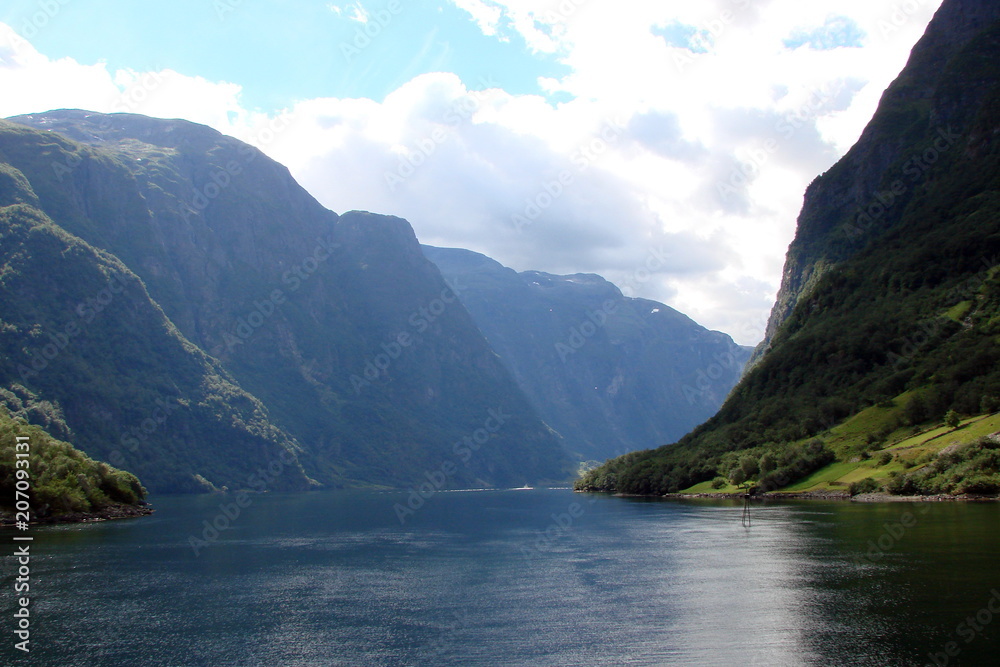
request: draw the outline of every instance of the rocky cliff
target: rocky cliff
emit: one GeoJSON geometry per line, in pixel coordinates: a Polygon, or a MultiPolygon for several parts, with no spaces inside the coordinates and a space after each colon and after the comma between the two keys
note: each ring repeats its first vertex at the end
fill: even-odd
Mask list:
{"type": "Polygon", "coordinates": [[[358,211],[339,216],[323,208],[293,180],[286,169],[249,146],[199,125],[124,114],[105,115],[69,110],[20,117],[0,126],[0,156],[9,183],[0,193],[17,239],[3,249],[19,261],[17,292],[6,286],[2,315],[8,332],[9,365],[0,386],[57,407],[75,444],[91,455],[139,473],[151,491],[245,486],[256,467],[282,455],[287,459],[273,488],[355,484],[407,486],[448,461],[462,459],[449,484],[490,486],[565,479],[570,466],[557,435],[542,422],[432,263],[424,258],[408,222],[358,211]],[[90,297],[102,326],[79,335],[96,347],[72,346],[56,361],[66,366],[38,377],[21,378],[16,369],[28,361],[31,334],[42,344],[90,297]],[[129,434],[152,417],[155,423],[136,448],[129,434]],[[103,290],[120,285],[123,295],[101,305],[103,290]],[[466,456],[468,438],[475,438],[474,456],[466,456]],[[42,244],[39,229],[54,239],[42,244]]]}
{"type": "Polygon", "coordinates": [[[945,0],[898,79],[890,86],[859,141],[844,158],[810,185],[786,263],[782,289],[772,315],[768,335],[754,362],[716,416],[671,447],[623,456],[580,480],[580,487],[634,493],[675,491],[711,480],[725,488],[727,480],[756,480],[772,489],[789,485],[837,458],[841,467],[829,472],[831,481],[850,472],[850,480],[903,493],[998,492],[1000,483],[992,440],[953,451],[941,441],[918,452],[892,448],[923,429],[951,429],[965,417],[987,417],[1000,407],[1000,228],[1000,4],[973,0],[945,0]]]}
{"type": "Polygon", "coordinates": [[[927,187],[927,176],[947,154],[972,150],[986,138],[970,122],[995,84],[986,67],[969,63],[974,69],[957,78],[946,65],[960,57],[972,42],[991,39],[984,33],[1000,16],[1000,4],[987,0],[956,0],[943,3],[921,40],[915,46],[906,67],[884,93],[877,112],[857,142],[841,160],[807,188],[796,234],[787,254],[780,289],[767,326],[765,338],[754,353],[753,364],[766,352],[781,325],[787,320],[797,304],[832,267],[857,254],[897,223],[914,197],[927,187]],[[926,136],[926,140],[918,147],[913,140],[926,136]]]}

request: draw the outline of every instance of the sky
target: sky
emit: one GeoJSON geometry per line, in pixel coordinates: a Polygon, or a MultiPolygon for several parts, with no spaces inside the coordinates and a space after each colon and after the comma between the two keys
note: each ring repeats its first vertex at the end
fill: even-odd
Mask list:
{"type": "Polygon", "coordinates": [[[806,187],[852,146],[876,109],[881,93],[898,74],[942,0],[332,0],[5,0],[0,9],[0,117],[67,107],[192,120],[253,144],[284,165],[309,192],[332,211],[365,210],[407,218],[422,243],[480,251],[517,270],[601,274],[627,294],[661,301],[748,346],[761,341],[806,187]]]}

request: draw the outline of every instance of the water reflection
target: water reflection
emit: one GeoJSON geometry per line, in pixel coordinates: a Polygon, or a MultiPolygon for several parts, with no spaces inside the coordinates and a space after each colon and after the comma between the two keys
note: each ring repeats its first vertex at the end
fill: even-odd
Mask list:
{"type": "Polygon", "coordinates": [[[276,665],[924,665],[943,655],[949,665],[991,665],[997,629],[988,606],[997,587],[998,505],[935,504],[923,506],[801,502],[755,506],[752,528],[742,527],[740,503],[629,500],[556,491],[439,494],[402,527],[392,512],[395,494],[337,493],[262,497],[197,558],[187,540],[217,510],[218,498],[162,498],[152,519],[39,531],[35,664],[86,665],[276,665]],[[960,626],[986,608],[990,623],[960,626]]]}

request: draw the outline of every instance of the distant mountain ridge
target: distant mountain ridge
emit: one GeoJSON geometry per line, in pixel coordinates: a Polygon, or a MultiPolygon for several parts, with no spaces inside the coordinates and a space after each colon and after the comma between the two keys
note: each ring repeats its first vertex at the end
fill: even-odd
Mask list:
{"type": "Polygon", "coordinates": [[[627,297],[599,275],[518,274],[469,251],[422,248],[406,220],[356,211],[338,215],[320,206],[281,166],[246,144],[187,121],[64,110],[0,120],[0,257],[5,267],[0,284],[0,404],[90,455],[136,474],[153,493],[246,488],[279,491],[362,485],[404,488],[421,484],[447,468],[447,486],[514,486],[570,480],[576,464],[670,441],[712,415],[738,378],[749,351],[661,303],[627,297]]]}
{"type": "Polygon", "coordinates": [[[461,287],[457,295],[543,419],[564,437],[567,448],[582,458],[601,460],[633,450],[654,447],[677,439],[713,415],[739,378],[750,351],[735,344],[728,335],[708,330],[668,306],[651,300],[625,297],[616,286],[592,273],[561,276],[535,271],[516,272],[483,255],[471,251],[423,246],[424,254],[435,263],[448,280],[461,287]]]}
{"type": "Polygon", "coordinates": [[[0,124],[0,198],[5,269],[0,314],[0,388],[21,401],[21,413],[42,421],[92,456],[135,472],[152,492],[243,488],[261,466],[281,462],[267,489],[296,490],[317,486],[418,484],[446,461],[459,460],[449,485],[508,486],[567,479],[572,468],[558,435],[542,422],[461,305],[442,302],[449,289],[439,272],[422,254],[410,225],[401,219],[355,211],[341,216],[323,208],[291,178],[287,170],[251,147],[208,128],[186,122],[68,110],[23,116],[0,124]],[[38,375],[21,373],[64,333],[69,322],[79,329],[38,375]],[[499,412],[507,416],[466,461],[457,450],[499,412]],[[385,356],[406,335],[405,353],[385,356]],[[418,317],[431,306],[434,317],[418,317]]]}

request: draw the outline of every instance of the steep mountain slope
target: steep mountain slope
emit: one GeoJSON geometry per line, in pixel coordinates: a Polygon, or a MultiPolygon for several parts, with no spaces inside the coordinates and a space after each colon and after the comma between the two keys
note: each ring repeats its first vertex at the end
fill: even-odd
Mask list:
{"type": "MultiPolygon", "coordinates": [[[[717,416],[672,447],[630,454],[588,474],[578,485],[582,488],[654,493],[675,491],[732,471],[732,451],[778,455],[798,448],[783,482],[787,484],[826,462],[833,453],[845,461],[862,459],[902,434],[902,430],[941,419],[950,408],[966,416],[996,410],[1000,393],[1000,287],[996,269],[1000,254],[1000,4],[966,0],[945,0],[898,80],[887,91],[876,114],[857,145],[839,163],[810,186],[785,269],[785,281],[773,314],[768,350],[742,380],[717,416]],[[875,405],[890,410],[898,408],[891,422],[882,421],[867,437],[841,446],[831,427],[875,405]]],[[[750,478],[758,472],[755,458],[747,468],[750,478]]]]}
{"type": "MultiPolygon", "coordinates": [[[[257,403],[252,414],[284,451],[296,451],[303,484],[308,477],[322,484],[365,483],[405,486],[456,457],[462,462],[450,483],[496,485],[565,478],[570,465],[556,434],[543,424],[435,268],[423,255],[409,225],[403,220],[357,212],[339,216],[323,208],[294,182],[286,170],[253,148],[199,125],[124,114],[104,115],[78,111],[61,111],[22,117],[0,127],[0,158],[31,191],[39,211],[85,246],[135,275],[128,280],[145,290],[169,329],[238,391],[257,403]],[[466,438],[478,438],[471,456],[466,438]]],[[[185,432],[173,416],[148,436],[149,448],[179,462],[196,450],[210,450],[213,439],[185,432]]],[[[116,361],[125,372],[142,375],[142,389],[161,399],[177,381],[171,372],[172,358],[161,367],[149,368],[139,359],[116,361]]],[[[23,383],[42,400],[80,402],[77,378],[48,374],[64,391],[23,383]]],[[[225,472],[218,465],[202,465],[197,472],[214,485],[246,486],[246,475],[225,472]]],[[[218,455],[229,464],[249,467],[268,463],[268,455],[250,450],[238,456],[237,449],[218,455]]],[[[108,386],[107,405],[129,404],[116,378],[102,367],[95,377],[108,386]]],[[[106,459],[117,446],[106,435],[78,445],[93,456],[106,459]]],[[[85,409],[67,411],[66,421],[80,439],[91,433],[85,409]]],[[[158,349],[165,343],[145,341],[147,326],[129,326],[118,339],[158,349]]],[[[151,490],[176,489],[178,483],[160,477],[157,467],[141,476],[151,490]]],[[[62,267],[58,256],[50,259],[71,287],[82,267],[62,267]]],[[[146,462],[143,452],[119,451],[130,470],[146,462]]],[[[109,423],[119,431],[135,424],[112,412],[109,423]]],[[[197,402],[185,386],[174,391],[177,402],[197,402]]],[[[17,302],[11,317],[25,318],[26,303],[17,302]]],[[[66,355],[76,363],[90,363],[93,355],[66,355]]],[[[110,364],[116,363],[110,349],[95,352],[110,364]]],[[[0,381],[6,387],[21,380],[8,372],[0,381]]],[[[233,408],[222,398],[220,411],[233,408]]],[[[20,329],[13,345],[24,343],[20,329]]]]}
{"type": "MultiPolygon", "coordinates": [[[[289,464],[272,489],[308,489],[308,481],[296,461],[296,447],[287,434],[272,426],[261,403],[233,383],[217,363],[185,340],[148,295],[141,281],[114,257],[97,250],[57,226],[33,205],[19,203],[0,208],[0,287],[4,296],[0,315],[0,400],[11,410],[41,426],[57,438],[70,441],[89,454],[135,473],[154,489],[184,491],[209,490],[212,481],[218,486],[244,484],[257,466],[283,457],[289,464]]],[[[35,199],[25,180],[5,166],[4,187],[17,178],[21,186],[15,191],[0,186],[0,204],[35,199]]]]}
{"type": "Polygon", "coordinates": [[[912,53],[906,68],[883,94],[879,109],[854,146],[840,161],[807,189],[795,237],[788,250],[780,289],[767,326],[765,338],[754,356],[755,362],[770,346],[773,339],[800,299],[811,291],[828,269],[860,252],[872,241],[899,222],[909,203],[926,188],[928,177],[967,145],[979,141],[972,119],[992,92],[992,71],[986,46],[969,49],[976,39],[989,40],[983,33],[997,18],[997,5],[990,0],[945,1],[912,53]],[[952,62],[951,69],[942,69],[941,64],[952,62]],[[967,68],[954,79],[952,73],[967,68]],[[954,61],[965,51],[962,61],[954,61]]]}
{"type": "Polygon", "coordinates": [[[460,299],[544,419],[565,438],[568,447],[582,458],[603,460],[633,450],[673,441],[713,415],[738,379],[749,354],[723,333],[709,331],[670,307],[650,300],[626,298],[615,286],[596,275],[557,276],[538,272],[517,273],[485,256],[467,250],[424,247],[424,252],[456,288],[460,299]]]}

